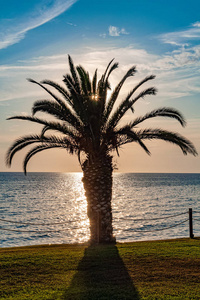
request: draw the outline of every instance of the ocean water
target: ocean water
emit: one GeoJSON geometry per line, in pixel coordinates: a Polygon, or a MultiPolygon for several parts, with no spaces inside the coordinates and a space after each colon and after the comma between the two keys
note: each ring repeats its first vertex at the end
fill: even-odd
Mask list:
{"type": "MultiPolygon", "coordinates": [[[[0,173],[0,247],[7,247],[42,244],[73,243],[81,243],[89,240],[89,222],[87,218],[87,205],[82,182],[82,173],[30,173],[26,176],[22,173],[0,173]]],[[[189,208],[193,208],[193,224],[195,236],[200,236],[200,174],[168,174],[114,173],[113,180],[113,202],[112,200],[114,234],[118,242],[129,242],[141,240],[147,240],[164,239],[189,236],[189,229],[188,212],[189,208]]]]}

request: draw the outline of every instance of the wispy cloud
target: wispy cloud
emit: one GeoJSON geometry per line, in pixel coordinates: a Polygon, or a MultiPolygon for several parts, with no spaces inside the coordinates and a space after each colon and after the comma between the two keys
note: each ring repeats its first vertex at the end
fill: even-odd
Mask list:
{"type": "MultiPolygon", "coordinates": [[[[12,25],[6,26],[4,24],[3,28],[0,28],[1,33],[0,38],[0,49],[6,48],[12,45],[17,43],[24,38],[27,32],[44,24],[48,22],[61,14],[71,7],[78,0],[54,0],[52,4],[47,6],[38,7],[32,14],[24,16],[23,18],[13,20],[12,25]]],[[[10,20],[9,19],[9,24],[11,24],[10,20]]]]}
{"type": "Polygon", "coordinates": [[[189,42],[193,40],[199,40],[200,38],[200,22],[198,21],[194,23],[191,26],[185,30],[180,31],[176,31],[162,34],[157,37],[164,43],[181,46],[179,45],[188,45],[189,42]]]}
{"type": "Polygon", "coordinates": [[[102,33],[98,35],[101,36],[99,37],[106,38],[106,33],[102,33]]]}
{"type": "Polygon", "coordinates": [[[200,27],[200,22],[196,21],[198,22],[193,23],[192,25],[195,27],[200,27]]]}
{"type": "Polygon", "coordinates": [[[69,25],[74,27],[78,26],[76,24],[69,22],[66,23],[69,25]]]}

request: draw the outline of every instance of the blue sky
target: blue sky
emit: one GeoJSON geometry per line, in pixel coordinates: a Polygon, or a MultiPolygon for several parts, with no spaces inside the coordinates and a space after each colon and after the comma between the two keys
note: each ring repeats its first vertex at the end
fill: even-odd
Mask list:
{"type": "MultiPolygon", "coordinates": [[[[182,111],[187,120],[187,127],[183,129],[173,121],[158,119],[144,125],[160,127],[179,132],[191,140],[200,152],[200,48],[200,19],[199,15],[200,5],[199,1],[157,0],[151,1],[147,0],[143,1],[127,0],[120,1],[108,0],[94,1],[84,0],[56,0],[24,1],[8,0],[3,2],[0,13],[0,133],[0,171],[9,171],[4,163],[5,153],[12,141],[22,135],[30,133],[39,132],[40,128],[35,125],[17,121],[5,121],[8,116],[24,113],[30,113],[32,104],[36,100],[41,99],[48,96],[36,86],[25,80],[30,77],[36,80],[51,79],[61,83],[63,75],[68,71],[67,54],[71,55],[76,64],[81,64],[92,73],[97,66],[100,75],[112,57],[119,62],[119,69],[114,72],[111,81],[111,86],[115,85],[130,66],[137,65],[137,75],[128,81],[122,92],[121,97],[127,93],[135,83],[147,75],[155,74],[156,78],[153,84],[158,88],[158,95],[154,97],[149,97],[137,104],[136,109],[137,116],[157,107],[166,106],[174,107],[182,111]]],[[[120,158],[116,159],[120,171],[125,172],[200,172],[200,159],[189,156],[183,156],[180,150],[163,142],[153,142],[148,145],[152,153],[150,158],[136,145],[128,145],[121,150],[120,158]]],[[[30,162],[28,171],[60,171],[65,172],[80,171],[77,160],[64,152],[51,150],[40,154],[30,162]]],[[[21,171],[24,152],[17,155],[10,171],[21,171]]],[[[126,117],[126,121],[131,120],[131,112],[126,117]]]]}

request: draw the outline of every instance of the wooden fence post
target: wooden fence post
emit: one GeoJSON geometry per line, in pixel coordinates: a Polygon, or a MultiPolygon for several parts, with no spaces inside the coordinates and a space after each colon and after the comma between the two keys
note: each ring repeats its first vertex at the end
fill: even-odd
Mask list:
{"type": "Polygon", "coordinates": [[[192,208],[189,208],[189,232],[191,240],[193,237],[194,239],[193,229],[193,225],[192,212],[192,208]]]}

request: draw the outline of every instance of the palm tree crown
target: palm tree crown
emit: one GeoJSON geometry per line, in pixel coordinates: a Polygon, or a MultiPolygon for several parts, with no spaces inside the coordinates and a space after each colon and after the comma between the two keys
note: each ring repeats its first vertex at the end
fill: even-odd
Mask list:
{"type": "Polygon", "coordinates": [[[51,96],[52,100],[40,100],[35,102],[32,109],[32,116],[15,116],[7,119],[15,119],[26,120],[44,125],[39,135],[30,135],[22,137],[15,141],[8,151],[6,159],[7,164],[11,165],[12,159],[15,153],[27,146],[34,144],[34,146],[27,154],[24,160],[24,171],[26,174],[27,164],[31,157],[41,151],[52,148],[64,148],[72,154],[77,154],[82,168],[85,162],[81,160],[81,153],[85,154],[85,160],[92,160],[102,153],[107,153],[113,150],[118,152],[118,148],[126,143],[136,142],[149,154],[150,152],[144,143],[145,140],[160,139],[173,143],[179,146],[184,154],[190,153],[197,156],[196,150],[191,142],[179,134],[157,128],[155,129],[138,129],[138,125],[145,120],[159,116],[173,118],[177,120],[184,127],[186,123],[184,118],[180,112],[173,108],[163,107],[152,111],[143,116],[136,118],[128,124],[121,127],[119,123],[129,109],[134,112],[134,104],[140,99],[148,95],[156,95],[157,91],[154,87],[148,88],[135,95],[139,88],[147,82],[155,78],[153,75],[148,76],[136,85],[121,102],[118,107],[113,109],[121,89],[126,79],[132,76],[136,73],[136,66],[130,68],[112,92],[108,100],[107,93],[110,88],[109,79],[110,75],[118,66],[112,59],[98,82],[96,69],[92,80],[82,66],[75,67],[70,56],[69,57],[70,74],[64,75],[64,81],[66,88],[50,80],[44,80],[40,83],[31,79],[27,80],[38,85],[46,91],[51,96]],[[49,121],[35,116],[37,112],[44,112],[54,117],[54,120],[49,121]],[[59,97],[50,90],[46,86],[52,87],[59,92],[61,97],[59,97]],[[58,135],[46,135],[49,130],[61,133],[58,135]]]}

